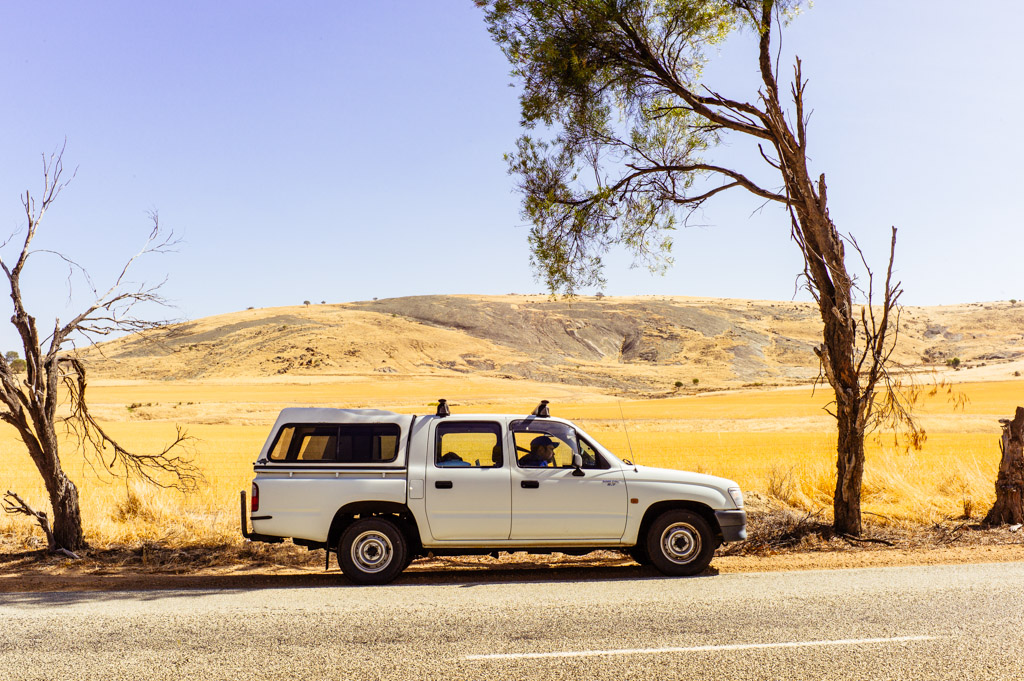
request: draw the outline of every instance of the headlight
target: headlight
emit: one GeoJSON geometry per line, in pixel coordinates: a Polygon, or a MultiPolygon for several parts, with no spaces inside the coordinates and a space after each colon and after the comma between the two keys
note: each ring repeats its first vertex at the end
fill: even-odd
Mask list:
{"type": "Polygon", "coordinates": [[[741,489],[737,487],[728,488],[728,492],[735,504],[737,508],[743,508],[744,504],[743,495],[741,489]]]}

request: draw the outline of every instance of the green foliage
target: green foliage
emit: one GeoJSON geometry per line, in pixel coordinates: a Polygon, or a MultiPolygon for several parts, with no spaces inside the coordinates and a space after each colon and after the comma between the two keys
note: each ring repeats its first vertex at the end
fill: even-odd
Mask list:
{"type": "Polygon", "coordinates": [[[11,369],[16,373],[23,373],[27,371],[27,364],[26,360],[20,358],[19,352],[14,350],[4,353],[4,357],[11,369]]]}
{"type": "Polygon", "coordinates": [[[680,388],[684,385],[682,381],[677,380],[674,384],[674,386],[676,389],[680,388]]]}
{"type": "Polygon", "coordinates": [[[946,365],[952,368],[957,369],[961,366],[961,361],[958,357],[954,357],[946,360],[946,365]]]}
{"type": "MultiPolygon", "coordinates": [[[[591,0],[480,0],[492,37],[506,55],[523,86],[520,102],[523,128],[544,128],[545,135],[524,134],[506,159],[524,197],[523,217],[532,223],[529,239],[534,267],[552,292],[572,293],[580,286],[603,285],[602,255],[614,246],[622,246],[654,271],[671,265],[672,237],[679,210],[695,210],[713,193],[700,183],[710,174],[732,178],[731,174],[704,162],[702,153],[718,142],[723,121],[699,102],[706,92],[700,81],[706,53],[740,25],[756,25],[762,3],[751,0],[620,0],[614,3],[591,0]]],[[[775,2],[783,13],[796,9],[798,2],[775,2]]]]}
{"type": "Polygon", "coordinates": [[[692,380],[692,384],[695,386],[699,384],[700,380],[699,378],[693,378],[692,380]]]}

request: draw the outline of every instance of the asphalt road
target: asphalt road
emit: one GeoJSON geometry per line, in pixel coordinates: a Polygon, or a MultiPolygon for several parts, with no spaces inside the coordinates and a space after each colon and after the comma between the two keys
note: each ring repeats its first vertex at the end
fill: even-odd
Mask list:
{"type": "Polygon", "coordinates": [[[686,579],[586,577],[569,581],[514,581],[484,576],[488,581],[455,583],[439,572],[432,583],[401,584],[387,587],[352,587],[339,578],[339,587],[244,590],[0,594],[0,679],[233,679],[725,679],[1024,679],[1024,563],[999,564],[728,575],[686,579]]]}

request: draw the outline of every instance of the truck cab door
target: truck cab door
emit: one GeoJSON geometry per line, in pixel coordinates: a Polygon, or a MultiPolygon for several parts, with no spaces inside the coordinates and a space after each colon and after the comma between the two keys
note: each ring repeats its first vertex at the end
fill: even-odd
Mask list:
{"type": "Polygon", "coordinates": [[[448,417],[431,423],[430,449],[427,453],[424,496],[430,534],[437,541],[457,541],[508,540],[511,523],[511,490],[509,457],[505,453],[503,423],[496,420],[460,420],[456,417],[448,417]]]}
{"type": "Polygon", "coordinates": [[[513,432],[517,450],[521,455],[512,464],[512,514],[511,539],[548,540],[618,540],[624,534],[628,507],[627,491],[622,471],[605,460],[583,439],[576,439],[570,429],[540,424],[531,425],[531,432],[513,432]],[[531,465],[530,441],[546,430],[548,438],[557,442],[554,459],[544,466],[531,465]],[[578,473],[572,465],[572,457],[578,445],[586,464],[578,473]]]}

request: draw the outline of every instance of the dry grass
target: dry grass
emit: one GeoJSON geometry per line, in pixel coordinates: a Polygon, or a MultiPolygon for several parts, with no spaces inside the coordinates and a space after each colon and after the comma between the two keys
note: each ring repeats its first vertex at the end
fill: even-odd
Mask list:
{"type": "MultiPolygon", "coordinates": [[[[643,464],[711,473],[738,481],[742,488],[783,505],[793,524],[806,516],[827,523],[834,484],[835,435],[828,417],[821,413],[828,391],[801,389],[738,392],[621,403],[580,390],[575,401],[569,387],[514,382],[501,394],[495,381],[415,382],[402,392],[398,384],[376,378],[362,382],[206,384],[169,385],[160,383],[97,386],[92,396],[114,435],[137,449],[152,449],[174,437],[174,422],[184,423],[196,440],[197,461],[207,481],[192,495],[110,479],[67,444],[62,451],[66,470],[80,487],[87,540],[98,550],[161,551],[170,564],[192,548],[219,547],[233,553],[243,549],[238,529],[238,491],[250,487],[253,462],[280,407],[296,405],[373,406],[425,413],[431,400],[448,395],[458,412],[525,412],[535,406],[537,396],[554,397],[553,413],[575,419],[609,449],[643,464]]],[[[954,411],[942,394],[930,398],[919,410],[931,433],[922,452],[905,452],[887,436],[869,442],[863,509],[876,524],[897,529],[930,527],[960,518],[979,518],[991,506],[998,458],[998,418],[1012,414],[1024,382],[992,382],[960,386],[971,400],[964,412],[954,411]]],[[[15,490],[36,508],[46,508],[44,489],[13,431],[0,429],[0,466],[4,471],[2,488],[15,490]]],[[[37,548],[43,543],[38,530],[23,516],[0,515],[0,552],[37,548]]]]}

